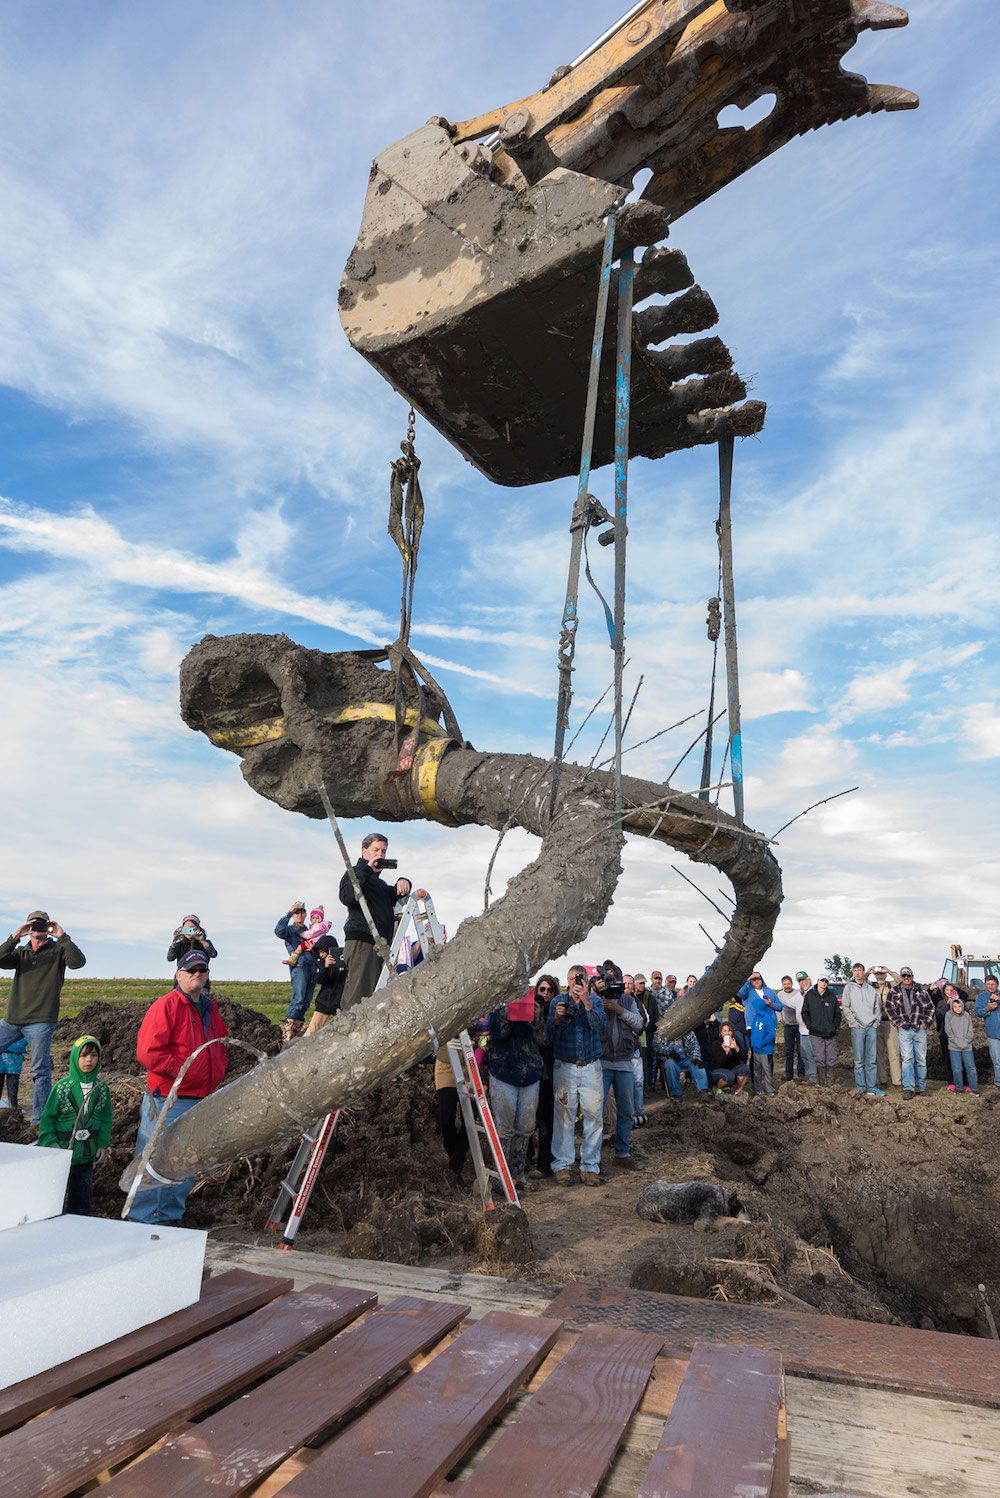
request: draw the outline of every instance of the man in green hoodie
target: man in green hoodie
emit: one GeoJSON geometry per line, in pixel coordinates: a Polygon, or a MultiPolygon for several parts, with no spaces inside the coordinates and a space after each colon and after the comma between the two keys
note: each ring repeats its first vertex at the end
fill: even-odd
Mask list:
{"type": "Polygon", "coordinates": [[[98,1076],[102,1046],[94,1036],[84,1035],[73,1042],[69,1058],[69,1074],[59,1079],[48,1096],[40,1119],[38,1143],[43,1147],[72,1149],[66,1204],[66,1212],[75,1215],[90,1215],[94,1164],[102,1159],[110,1142],[112,1126],[112,1106],[109,1088],[98,1076]]]}
{"type": "Polygon", "coordinates": [[[5,1019],[0,1020],[0,1052],[20,1036],[26,1037],[31,1050],[31,1065],[34,1088],[32,1122],[37,1125],[52,1085],[51,1040],[59,1014],[60,996],[67,969],[79,969],[85,965],[85,956],[58,923],[50,920],[47,911],[35,910],[0,946],[0,968],[14,970],[5,1019]]]}

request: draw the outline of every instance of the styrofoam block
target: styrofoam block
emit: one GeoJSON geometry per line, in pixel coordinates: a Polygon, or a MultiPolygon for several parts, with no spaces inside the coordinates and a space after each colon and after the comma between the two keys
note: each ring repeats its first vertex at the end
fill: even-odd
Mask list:
{"type": "Polygon", "coordinates": [[[31,1145],[0,1144],[0,1231],[58,1216],[62,1211],[71,1160],[71,1151],[31,1145]]]}
{"type": "Polygon", "coordinates": [[[0,1389],[48,1369],[196,1302],[200,1297],[207,1232],[69,1215],[10,1229],[0,1235],[0,1306],[4,1323],[3,1356],[0,1360],[0,1389]]]}

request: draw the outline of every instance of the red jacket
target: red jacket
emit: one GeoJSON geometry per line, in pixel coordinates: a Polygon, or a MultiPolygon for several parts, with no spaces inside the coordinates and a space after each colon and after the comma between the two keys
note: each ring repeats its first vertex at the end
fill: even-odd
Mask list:
{"type": "MultiPolygon", "coordinates": [[[[209,997],[209,1028],[206,1036],[199,1009],[179,989],[175,988],[151,1004],[142,1022],[137,1036],[137,1059],[147,1070],[148,1090],[166,1097],[183,1063],[205,1040],[228,1035],[228,1029],[214,1001],[209,997]]],[[[187,1071],[182,1082],[179,1095],[187,1097],[205,1097],[220,1085],[227,1069],[228,1047],[216,1045],[203,1052],[187,1071]]]]}

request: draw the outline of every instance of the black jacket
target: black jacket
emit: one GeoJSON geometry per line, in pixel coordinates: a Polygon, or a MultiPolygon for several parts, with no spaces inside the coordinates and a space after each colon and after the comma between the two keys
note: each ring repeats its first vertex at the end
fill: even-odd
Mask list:
{"type": "Polygon", "coordinates": [[[837,1035],[842,1019],[842,1012],[836,995],[829,987],[822,996],[814,985],[806,993],[803,1004],[802,1017],[809,1034],[825,1039],[833,1038],[837,1035]]]}
{"type": "Polygon", "coordinates": [[[202,952],[208,960],[217,959],[218,954],[214,944],[202,933],[202,937],[190,937],[176,933],[167,951],[167,962],[177,962],[189,951],[194,949],[202,952]]]}
{"type": "MultiPolygon", "coordinates": [[[[391,941],[394,929],[395,888],[384,881],[363,858],[355,864],[355,873],[378,932],[387,943],[391,941]]],[[[345,924],[345,941],[352,940],[374,945],[365,915],[358,902],[350,876],[346,871],[340,882],[339,897],[348,912],[345,924]]]]}

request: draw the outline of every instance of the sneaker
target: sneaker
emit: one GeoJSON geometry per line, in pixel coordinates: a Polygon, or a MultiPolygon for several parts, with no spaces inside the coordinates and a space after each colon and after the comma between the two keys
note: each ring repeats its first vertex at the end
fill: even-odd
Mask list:
{"type": "Polygon", "coordinates": [[[956,1086],[953,1082],[952,1084],[948,1084],[947,1090],[952,1093],[955,1093],[957,1090],[956,1086]]]}
{"type": "Polygon", "coordinates": [[[588,1171],[581,1171],[581,1180],[583,1185],[590,1187],[598,1187],[599,1183],[599,1177],[596,1172],[588,1171]]]}
{"type": "Polygon", "coordinates": [[[873,1088],[869,1089],[868,1095],[876,1097],[885,1097],[886,1095],[885,1091],[877,1086],[873,1088]]]}
{"type": "Polygon", "coordinates": [[[914,1094],[913,1090],[904,1088],[902,1092],[902,1098],[905,1100],[909,1100],[913,1098],[914,1094]]]}
{"type": "Polygon", "coordinates": [[[614,1162],[615,1166],[624,1169],[635,1169],[635,1161],[631,1155],[626,1156],[614,1156],[614,1162]]]}
{"type": "Polygon", "coordinates": [[[573,1176],[569,1169],[554,1171],[552,1178],[557,1184],[564,1187],[569,1186],[573,1183],[573,1176]]]}
{"type": "Polygon", "coordinates": [[[967,1085],[963,1087],[963,1092],[967,1094],[972,1093],[974,1089],[967,1085]]]}

